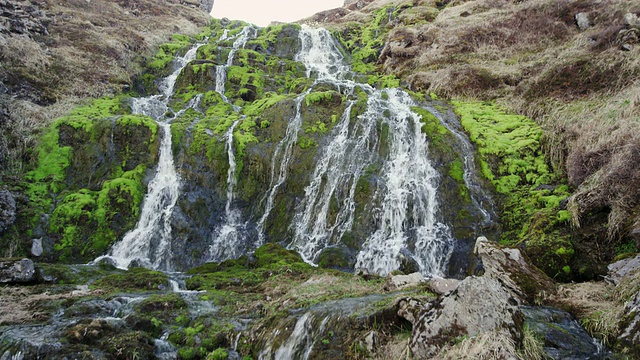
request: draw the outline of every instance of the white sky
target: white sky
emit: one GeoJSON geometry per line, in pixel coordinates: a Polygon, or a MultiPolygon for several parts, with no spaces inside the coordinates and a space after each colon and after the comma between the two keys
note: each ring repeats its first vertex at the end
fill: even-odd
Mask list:
{"type": "Polygon", "coordinates": [[[344,4],[344,0],[240,0],[215,0],[211,15],[215,18],[221,18],[226,17],[232,20],[243,20],[261,26],[267,26],[271,21],[290,22],[296,21],[310,16],[320,11],[340,7],[344,4]]]}

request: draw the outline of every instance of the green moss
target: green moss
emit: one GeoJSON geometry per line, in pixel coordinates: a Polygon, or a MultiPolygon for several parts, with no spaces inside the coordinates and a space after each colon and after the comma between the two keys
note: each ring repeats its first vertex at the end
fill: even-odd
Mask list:
{"type": "Polygon", "coordinates": [[[120,117],[116,120],[116,124],[124,127],[133,126],[143,126],[148,128],[151,132],[151,138],[147,143],[151,143],[155,141],[157,133],[159,126],[154,120],[147,116],[141,115],[125,115],[120,117]]]}
{"type": "Polygon", "coordinates": [[[352,70],[360,74],[370,75],[367,80],[371,84],[376,84],[386,87],[395,87],[399,84],[393,76],[384,77],[378,74],[376,64],[382,49],[384,45],[384,41],[388,31],[386,24],[389,18],[389,11],[393,8],[389,6],[384,8],[378,9],[371,13],[375,18],[366,24],[354,23],[348,23],[341,32],[336,34],[336,36],[351,55],[352,61],[352,70]]]}
{"type": "Polygon", "coordinates": [[[179,50],[191,44],[191,39],[184,35],[174,34],[171,42],[165,43],[160,45],[158,50],[154,56],[147,61],[147,66],[150,70],[155,71],[161,71],[167,68],[169,64],[173,61],[176,54],[179,50]]]}
{"type": "Polygon", "coordinates": [[[338,94],[334,91],[330,90],[331,91],[312,92],[306,95],[304,101],[305,99],[305,102],[306,106],[310,106],[314,104],[320,104],[331,100],[333,95],[338,94]]]}
{"type": "Polygon", "coordinates": [[[264,98],[255,101],[248,105],[243,108],[243,113],[249,116],[256,116],[262,114],[266,110],[273,106],[279,102],[291,98],[291,96],[287,95],[279,95],[273,92],[269,92],[265,94],[264,98]]]}
{"type": "Polygon", "coordinates": [[[222,348],[219,348],[207,355],[207,360],[225,360],[228,358],[228,354],[226,350],[222,348]]]}
{"type": "Polygon", "coordinates": [[[448,173],[455,181],[459,183],[463,183],[464,181],[464,173],[463,164],[461,160],[460,159],[456,159],[452,164],[451,162],[450,168],[448,173]]]}
{"type": "Polygon", "coordinates": [[[308,137],[301,136],[298,140],[298,144],[301,149],[305,150],[313,147],[317,145],[316,144],[314,140],[308,137]]]}
{"type": "Polygon", "coordinates": [[[119,273],[107,276],[95,282],[91,287],[111,292],[134,291],[146,290],[144,291],[156,291],[168,286],[168,276],[162,272],[141,268],[135,268],[127,271],[123,271],[119,273]]]}
{"type": "Polygon", "coordinates": [[[502,211],[501,219],[504,230],[501,242],[513,246],[525,242],[529,254],[535,264],[556,280],[569,280],[571,275],[566,271],[573,260],[574,252],[571,237],[566,228],[566,223],[571,219],[568,211],[560,209],[560,203],[569,195],[569,189],[547,164],[540,143],[542,129],[531,120],[523,116],[508,114],[496,105],[489,103],[474,103],[454,101],[456,112],[461,116],[461,123],[478,149],[480,163],[483,175],[492,183],[497,193],[501,195],[502,211]]]}

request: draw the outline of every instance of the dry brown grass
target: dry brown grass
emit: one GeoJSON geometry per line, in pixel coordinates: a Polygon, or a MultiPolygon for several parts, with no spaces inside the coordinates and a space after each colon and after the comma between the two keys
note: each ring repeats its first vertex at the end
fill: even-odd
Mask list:
{"type": "Polygon", "coordinates": [[[586,283],[566,284],[561,285],[556,297],[550,300],[555,303],[570,310],[578,319],[585,329],[594,337],[599,339],[606,345],[613,345],[619,332],[619,322],[622,318],[624,313],[624,302],[621,298],[619,292],[622,287],[615,289],[611,286],[603,282],[584,282],[586,283]]]}
{"type": "Polygon", "coordinates": [[[593,212],[604,211],[608,213],[608,222],[606,238],[610,242],[617,242],[635,229],[640,217],[638,210],[640,203],[640,170],[637,165],[640,160],[640,84],[636,82],[623,90],[606,97],[595,96],[579,102],[564,104],[550,110],[542,119],[548,130],[548,152],[556,166],[565,170],[569,181],[577,189],[569,200],[569,209],[572,213],[575,225],[580,226],[593,212]]]}
{"type": "Polygon", "coordinates": [[[448,360],[462,360],[466,359],[483,360],[503,360],[517,358],[517,353],[516,346],[512,338],[508,335],[502,332],[486,332],[478,335],[474,337],[462,339],[459,343],[445,346],[436,357],[437,359],[448,360]]]}

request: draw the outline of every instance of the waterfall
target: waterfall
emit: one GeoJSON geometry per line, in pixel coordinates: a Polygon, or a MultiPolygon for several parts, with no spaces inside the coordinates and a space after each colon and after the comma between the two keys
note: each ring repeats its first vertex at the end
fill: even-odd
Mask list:
{"type": "MultiPolygon", "coordinates": [[[[327,81],[332,82],[339,88],[344,85],[351,90],[357,85],[353,82],[343,80],[352,73],[344,62],[344,58],[333,41],[330,33],[324,29],[313,30],[304,25],[299,34],[301,49],[294,59],[303,63],[307,70],[307,78],[316,75],[314,85],[321,81],[327,81]]],[[[292,119],[288,123],[285,136],[277,146],[271,161],[271,173],[269,189],[263,202],[266,201],[264,213],[257,223],[258,237],[258,246],[264,243],[265,239],[264,229],[265,223],[274,206],[275,197],[278,190],[286,180],[294,146],[297,142],[302,123],[301,108],[303,99],[312,91],[312,86],[307,91],[295,99],[295,113],[292,119]],[[276,168],[280,157],[280,165],[276,175],[276,168]]],[[[346,121],[348,126],[349,116],[343,116],[343,121],[346,121]]]]}
{"type": "Polygon", "coordinates": [[[227,140],[226,145],[229,162],[229,168],[227,174],[227,201],[225,207],[225,223],[216,232],[213,243],[210,248],[211,258],[215,261],[220,261],[231,258],[236,258],[245,253],[245,246],[246,232],[244,224],[241,223],[241,212],[237,209],[233,209],[232,205],[234,194],[234,190],[236,183],[236,164],[233,143],[233,133],[235,128],[239,121],[235,121],[226,133],[227,140]]]}
{"type": "MultiPolygon", "coordinates": [[[[225,134],[226,138],[226,146],[229,163],[229,167],[227,175],[227,199],[225,207],[225,223],[220,227],[214,231],[214,236],[212,244],[209,249],[210,255],[210,259],[214,261],[220,261],[241,256],[246,251],[246,230],[244,225],[241,221],[241,212],[237,209],[233,209],[232,205],[236,183],[236,169],[235,152],[233,144],[234,138],[234,131],[239,122],[244,119],[244,116],[241,120],[235,121],[225,134]]],[[[225,102],[231,103],[225,95],[225,90],[226,76],[228,67],[232,65],[235,55],[239,49],[244,47],[248,40],[256,36],[257,29],[250,25],[243,28],[237,39],[234,42],[225,65],[218,65],[216,68],[216,78],[215,91],[219,93],[225,102]]],[[[235,111],[240,111],[240,107],[234,106],[235,111]]],[[[226,39],[227,34],[226,32],[222,35],[226,39]]]]}
{"type": "Polygon", "coordinates": [[[372,103],[374,113],[388,113],[381,121],[389,125],[389,157],[383,165],[383,178],[376,197],[382,201],[378,210],[378,228],[365,242],[357,257],[356,268],[362,268],[381,274],[386,274],[400,267],[400,255],[407,251],[411,255],[425,275],[441,275],[453,248],[453,239],[446,225],[439,223],[436,218],[437,212],[437,183],[439,175],[429,161],[429,153],[425,135],[421,130],[421,117],[410,109],[416,104],[407,93],[399,89],[391,89],[383,92],[387,95],[372,103]],[[382,104],[384,108],[377,108],[382,104]]]}
{"type": "MultiPolygon", "coordinates": [[[[439,175],[430,162],[427,140],[421,129],[421,117],[410,109],[416,105],[409,95],[400,89],[376,90],[369,86],[350,80],[350,71],[328,31],[304,27],[300,33],[302,49],[295,59],[305,64],[308,76],[317,75],[317,82],[333,83],[338,89],[360,89],[369,95],[366,112],[359,116],[352,130],[348,128],[352,103],[348,105],[332,134],[332,140],[322,151],[293,222],[294,238],[290,246],[302,254],[307,261],[313,263],[323,249],[337,243],[347,230],[351,230],[353,223],[356,184],[367,166],[372,165],[378,156],[379,141],[388,142],[388,157],[383,159],[382,174],[378,180],[378,188],[371,203],[376,219],[376,228],[366,240],[357,256],[356,267],[384,275],[401,267],[403,259],[409,257],[415,261],[422,273],[428,276],[442,275],[454,247],[454,240],[447,225],[437,221],[438,208],[437,191],[439,175]],[[328,224],[330,205],[333,197],[340,197],[338,214],[332,224],[328,224]],[[381,140],[376,128],[380,122],[388,127],[388,138],[381,140]]],[[[267,201],[267,209],[259,224],[263,225],[272,206],[267,201]]],[[[272,194],[284,180],[280,177],[271,191],[269,199],[273,198],[272,194]]],[[[282,156],[281,169],[286,167],[287,157],[282,156]]],[[[286,130],[294,126],[299,127],[294,119],[286,130]]],[[[299,115],[299,99],[297,99],[296,119],[299,115]]],[[[276,149],[272,166],[279,155],[276,149]]]]}
{"type": "MultiPolygon", "coordinates": [[[[215,91],[219,93],[225,102],[230,103],[228,99],[225,95],[225,85],[227,77],[227,68],[233,65],[233,61],[238,50],[244,47],[248,41],[256,36],[257,30],[251,25],[249,25],[244,27],[233,44],[230,52],[228,56],[226,64],[216,66],[216,76],[215,91]]],[[[226,40],[228,35],[226,31],[222,34],[221,40],[226,40]]],[[[234,106],[235,110],[239,112],[240,108],[234,106]]]]}
{"type": "Polygon", "coordinates": [[[284,138],[280,141],[274,153],[271,163],[271,173],[269,189],[267,193],[266,200],[265,210],[262,216],[257,223],[258,237],[257,247],[264,243],[264,229],[265,223],[270,213],[273,209],[276,195],[278,190],[285,181],[287,177],[289,164],[291,160],[294,146],[297,144],[298,134],[301,128],[302,124],[301,106],[305,97],[311,90],[310,88],[308,91],[298,96],[295,100],[295,114],[292,119],[288,123],[284,138]],[[281,158],[276,177],[277,158],[281,158]]]}
{"type": "Polygon", "coordinates": [[[319,327],[315,327],[313,322],[314,318],[311,312],[307,312],[299,318],[290,337],[275,351],[275,359],[308,359],[319,334],[323,333],[329,318],[328,316],[324,318],[319,327]]]}
{"type": "Polygon", "coordinates": [[[375,121],[358,121],[350,132],[349,127],[353,102],[350,102],[333,132],[333,137],[320,156],[313,174],[311,182],[305,189],[305,196],[293,222],[295,230],[295,234],[292,246],[297,249],[307,262],[312,262],[325,247],[330,246],[341,238],[345,232],[351,229],[354,221],[355,197],[357,182],[367,165],[373,162],[374,152],[368,149],[376,149],[378,139],[374,135],[375,121]],[[329,209],[333,198],[340,199],[340,207],[333,223],[329,224],[329,209]]]}
{"type": "Polygon", "coordinates": [[[158,166],[154,177],[148,185],[148,191],[144,198],[139,221],[134,229],[125,234],[122,240],[113,246],[109,255],[98,257],[95,262],[107,257],[112,259],[117,267],[125,269],[129,267],[132,261],[137,261],[139,266],[143,266],[155,269],[172,270],[172,240],[171,217],[179,195],[180,182],[173,159],[170,122],[189,108],[195,108],[199,102],[200,97],[193,98],[186,108],[172,118],[166,118],[169,100],[173,94],[173,90],[178,76],[190,61],[194,60],[198,49],[203,43],[198,43],[189,49],[183,57],[176,57],[174,63],[175,71],[163,80],[159,86],[161,94],[132,100],[132,113],[152,117],[160,127],[162,135],[160,145],[158,166]]]}

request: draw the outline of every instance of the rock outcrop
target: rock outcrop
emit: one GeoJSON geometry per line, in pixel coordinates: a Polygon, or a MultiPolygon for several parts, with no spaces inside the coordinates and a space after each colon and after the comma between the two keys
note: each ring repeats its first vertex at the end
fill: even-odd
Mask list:
{"type": "Polygon", "coordinates": [[[434,357],[439,351],[441,346],[460,337],[469,336],[475,336],[482,333],[493,331],[503,332],[518,340],[521,336],[522,315],[518,307],[518,301],[513,294],[496,279],[486,276],[477,277],[471,276],[462,281],[454,291],[432,303],[413,302],[409,299],[400,300],[398,314],[414,324],[410,347],[416,358],[434,357]]]}
{"type": "MultiPolygon", "coordinates": [[[[521,310],[520,305],[532,304],[541,291],[554,291],[555,287],[554,282],[538,269],[531,265],[518,249],[503,248],[484,237],[479,237],[476,242],[474,253],[484,272],[481,276],[471,276],[461,281],[437,279],[431,280],[431,287],[442,295],[438,300],[426,303],[418,299],[408,298],[400,300],[398,314],[413,324],[413,332],[410,343],[411,351],[419,358],[436,356],[443,345],[459,337],[474,336],[494,331],[501,336],[507,336],[517,342],[522,338],[522,327],[525,317],[521,310]]],[[[506,358],[516,354],[505,354],[506,358]]]]}
{"type": "Polygon", "coordinates": [[[2,233],[8,226],[12,225],[15,220],[16,216],[16,202],[13,196],[10,191],[4,190],[0,190],[0,233],[2,233]]]}
{"type": "Polygon", "coordinates": [[[640,254],[638,256],[621,260],[609,265],[609,272],[606,278],[607,281],[614,285],[621,302],[625,301],[623,315],[618,325],[619,331],[616,341],[615,348],[621,351],[630,352],[640,356],[640,323],[640,254]]]}
{"type": "Polygon", "coordinates": [[[495,243],[490,241],[485,237],[478,237],[473,254],[481,261],[484,271],[484,275],[498,280],[514,294],[518,297],[520,303],[534,303],[537,297],[540,297],[544,293],[551,294],[555,292],[555,283],[544,273],[529,262],[519,249],[511,248],[502,248],[495,243]]]}
{"type": "Polygon", "coordinates": [[[0,283],[4,284],[11,283],[28,283],[35,280],[35,267],[32,260],[24,258],[25,259],[0,259],[0,283]]]}

